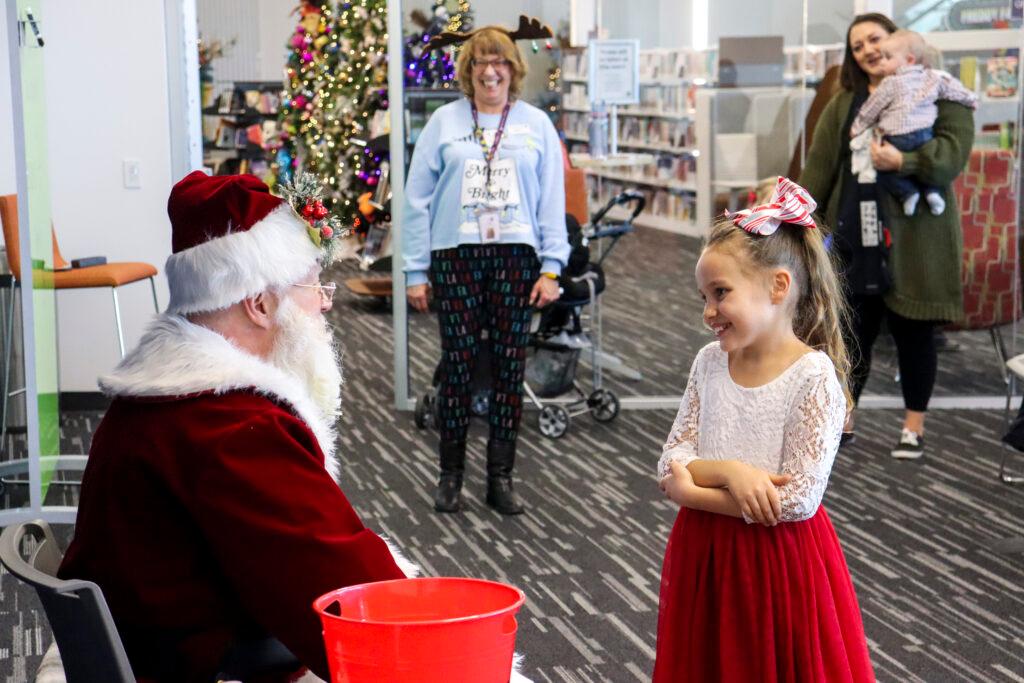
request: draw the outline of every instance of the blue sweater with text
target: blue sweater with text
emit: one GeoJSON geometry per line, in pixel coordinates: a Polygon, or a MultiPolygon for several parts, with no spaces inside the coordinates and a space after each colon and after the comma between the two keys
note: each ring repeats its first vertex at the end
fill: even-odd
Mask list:
{"type": "MultiPolygon", "coordinates": [[[[492,164],[492,185],[485,188],[484,153],[475,136],[470,102],[465,97],[436,109],[419,136],[409,169],[402,220],[402,253],[408,286],[427,283],[432,251],[481,242],[478,218],[481,209],[496,209],[500,218],[500,243],[534,246],[542,263],[540,271],[558,274],[566,263],[570,249],[566,234],[564,175],[561,141],[545,112],[518,99],[511,106],[502,138],[492,164]]],[[[491,144],[501,118],[500,114],[478,114],[487,144],[491,144]]]]}

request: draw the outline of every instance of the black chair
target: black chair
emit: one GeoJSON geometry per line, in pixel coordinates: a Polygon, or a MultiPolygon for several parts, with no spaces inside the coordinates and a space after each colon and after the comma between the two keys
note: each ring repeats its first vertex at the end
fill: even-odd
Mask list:
{"type": "Polygon", "coordinates": [[[68,683],[135,683],[135,678],[106,602],[99,587],[91,581],[57,579],[56,573],[62,560],[62,553],[48,524],[40,519],[6,527],[0,535],[0,562],[14,576],[35,588],[46,613],[60,653],[68,683]],[[22,549],[25,537],[33,538],[36,543],[25,558],[22,549]]]}

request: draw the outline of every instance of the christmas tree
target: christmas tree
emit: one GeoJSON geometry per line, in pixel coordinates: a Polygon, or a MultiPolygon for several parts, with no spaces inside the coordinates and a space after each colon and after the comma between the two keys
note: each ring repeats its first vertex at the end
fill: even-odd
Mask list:
{"type": "MultiPolygon", "coordinates": [[[[367,145],[371,139],[386,132],[388,103],[387,80],[386,0],[361,0],[350,2],[323,0],[304,0],[297,9],[300,19],[288,45],[287,76],[280,111],[281,133],[272,150],[275,156],[273,166],[278,182],[287,183],[299,169],[315,174],[330,190],[324,201],[347,224],[362,229],[373,216],[359,211],[360,198],[364,207],[380,180],[382,163],[387,161],[387,153],[378,145],[367,145]]],[[[454,81],[454,58],[451,49],[424,53],[423,47],[432,36],[444,31],[469,30],[472,19],[468,0],[435,0],[430,18],[414,13],[421,30],[407,38],[405,52],[406,87],[451,87],[454,81]]]]}
{"type": "Polygon", "coordinates": [[[468,0],[457,0],[457,11],[452,12],[449,8],[450,0],[435,0],[429,17],[417,10],[412,13],[412,22],[420,28],[406,37],[404,51],[404,83],[406,87],[427,88],[449,88],[455,86],[455,48],[448,48],[427,52],[423,49],[432,37],[444,31],[457,31],[466,32],[472,30],[473,18],[468,0]]]}
{"type": "Polygon", "coordinates": [[[329,188],[324,200],[346,225],[358,224],[357,197],[374,189],[379,179],[381,157],[366,146],[367,139],[386,128],[387,91],[386,0],[360,0],[352,2],[304,0],[298,8],[300,20],[289,42],[290,51],[286,69],[287,76],[280,111],[280,145],[276,150],[275,168],[279,182],[287,182],[300,168],[320,178],[329,188]]]}

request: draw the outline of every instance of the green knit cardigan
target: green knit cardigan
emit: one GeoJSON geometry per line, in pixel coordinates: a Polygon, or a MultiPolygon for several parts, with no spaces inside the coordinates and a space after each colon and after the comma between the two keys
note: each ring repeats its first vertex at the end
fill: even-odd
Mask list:
{"type": "MultiPolygon", "coordinates": [[[[938,119],[933,126],[934,138],[915,151],[903,152],[902,175],[911,175],[924,182],[943,188],[947,207],[942,215],[932,216],[925,201],[919,202],[915,215],[907,217],[894,197],[880,188],[879,201],[893,239],[888,262],[894,283],[883,299],[889,309],[907,318],[919,320],[956,321],[963,319],[961,276],[962,238],[959,209],[951,184],[967,164],[974,137],[973,112],[969,107],[947,101],[938,101],[938,119]]],[[[830,101],[820,116],[799,182],[817,202],[829,227],[836,225],[843,174],[840,169],[839,144],[853,99],[853,92],[841,90],[830,101]]]]}

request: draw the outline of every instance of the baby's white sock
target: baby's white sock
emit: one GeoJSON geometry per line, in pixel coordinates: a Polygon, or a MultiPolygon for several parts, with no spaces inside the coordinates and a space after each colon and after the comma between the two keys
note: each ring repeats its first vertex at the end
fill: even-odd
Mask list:
{"type": "Polygon", "coordinates": [[[942,197],[938,192],[933,191],[926,194],[926,202],[928,203],[930,210],[933,215],[941,215],[944,211],[946,207],[946,203],[942,197]]]}
{"type": "Polygon", "coordinates": [[[913,216],[920,198],[920,193],[914,193],[906,198],[903,203],[904,214],[908,216],[913,216]]]}

